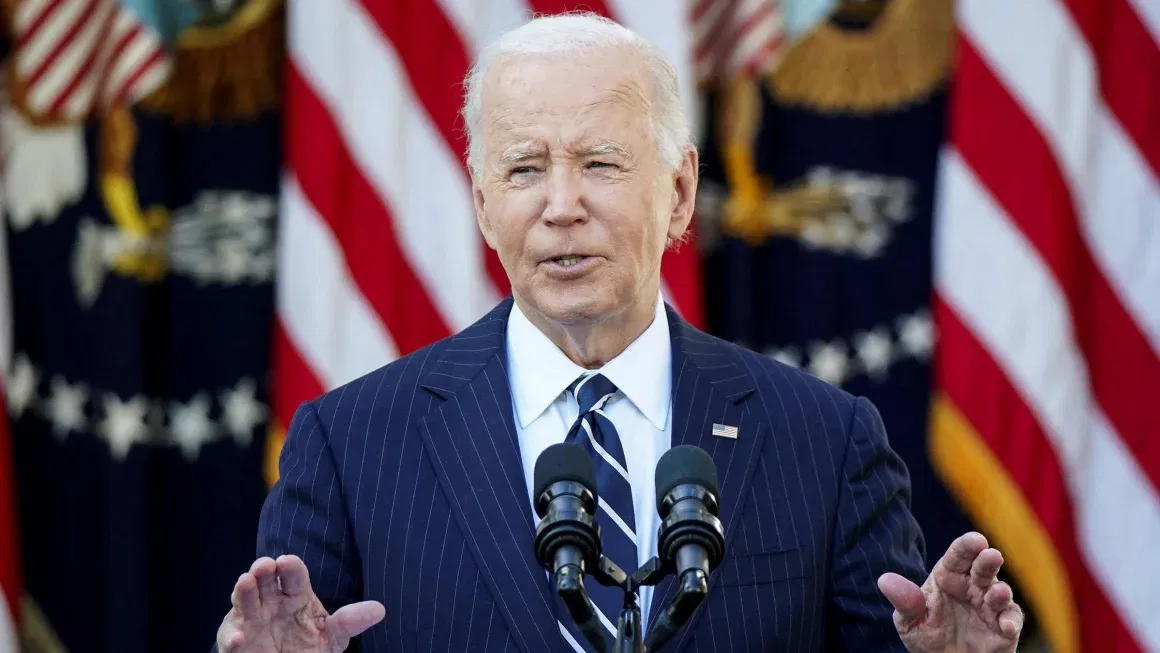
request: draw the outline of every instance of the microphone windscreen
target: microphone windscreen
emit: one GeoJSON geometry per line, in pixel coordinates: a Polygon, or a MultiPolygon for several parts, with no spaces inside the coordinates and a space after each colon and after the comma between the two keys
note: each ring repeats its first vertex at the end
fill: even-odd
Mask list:
{"type": "Polygon", "coordinates": [[[550,446],[542,452],[536,461],[534,469],[534,497],[539,497],[552,484],[561,481],[573,481],[581,484],[591,491],[594,497],[598,494],[593,463],[587,452],[578,445],[570,443],[559,443],[550,446]]]}
{"type": "Polygon", "coordinates": [[[694,445],[682,445],[672,448],[661,457],[657,464],[655,474],[656,497],[658,512],[660,512],[662,500],[673,488],[683,484],[699,485],[711,493],[715,498],[719,498],[717,472],[714,460],[702,449],[694,445]]]}

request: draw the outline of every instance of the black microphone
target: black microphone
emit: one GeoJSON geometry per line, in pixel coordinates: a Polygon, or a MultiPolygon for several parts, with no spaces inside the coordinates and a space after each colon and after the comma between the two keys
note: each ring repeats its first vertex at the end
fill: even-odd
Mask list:
{"type": "Polygon", "coordinates": [[[606,652],[605,631],[584,588],[584,573],[596,570],[601,556],[600,534],[596,519],[597,497],[594,467],[587,452],[576,444],[560,443],[548,447],[537,459],[534,470],[535,512],[542,519],[536,529],[534,543],[537,559],[553,576],[553,585],[580,631],[599,653],[606,652]]]}
{"type": "Polygon", "coordinates": [[[666,452],[658,462],[655,474],[657,506],[662,522],[658,536],[658,553],[662,566],[676,575],[677,591],[672,600],[655,621],[646,641],[647,650],[656,651],[678,632],[707,595],[709,574],[720,562],[724,547],[724,529],[718,517],[719,503],[716,466],[713,460],[704,450],[692,445],[681,445],[666,452]]]}

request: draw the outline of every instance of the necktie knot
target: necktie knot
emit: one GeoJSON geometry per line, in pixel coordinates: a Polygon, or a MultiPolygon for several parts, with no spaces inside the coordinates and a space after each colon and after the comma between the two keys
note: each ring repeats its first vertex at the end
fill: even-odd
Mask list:
{"type": "Polygon", "coordinates": [[[600,409],[611,397],[617,391],[617,387],[601,373],[580,375],[569,387],[569,391],[576,397],[579,408],[579,415],[582,416],[594,410],[600,409]]]}

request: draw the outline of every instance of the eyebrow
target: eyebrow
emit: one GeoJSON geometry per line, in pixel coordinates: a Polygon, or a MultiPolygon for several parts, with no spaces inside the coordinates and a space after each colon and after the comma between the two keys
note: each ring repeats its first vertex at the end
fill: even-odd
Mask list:
{"type": "Polygon", "coordinates": [[[578,151],[578,155],[585,156],[617,155],[626,158],[630,158],[627,148],[618,143],[609,141],[595,144],[578,151]]]}
{"type": "MultiPolygon", "coordinates": [[[[625,158],[631,158],[628,149],[619,143],[611,141],[607,141],[594,144],[574,151],[574,154],[581,157],[614,155],[625,158]]],[[[508,166],[519,164],[544,157],[545,153],[542,148],[512,147],[500,159],[501,164],[508,166]]]]}
{"type": "Polygon", "coordinates": [[[543,156],[543,151],[539,149],[535,149],[520,147],[513,148],[506,152],[501,158],[501,163],[509,165],[525,162],[529,160],[538,158],[543,156]]]}

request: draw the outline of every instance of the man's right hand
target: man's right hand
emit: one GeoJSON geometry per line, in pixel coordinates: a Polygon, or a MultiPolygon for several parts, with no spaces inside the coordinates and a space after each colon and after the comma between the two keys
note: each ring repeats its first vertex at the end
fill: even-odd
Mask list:
{"type": "Polygon", "coordinates": [[[239,578],[232,593],[232,608],[225,618],[217,633],[217,646],[220,653],[338,653],[347,647],[351,639],[382,620],[385,615],[385,606],[375,601],[366,601],[344,606],[330,616],[311,588],[308,569],[299,557],[284,554],[276,560],[267,557],[257,560],[249,571],[239,578]]]}

